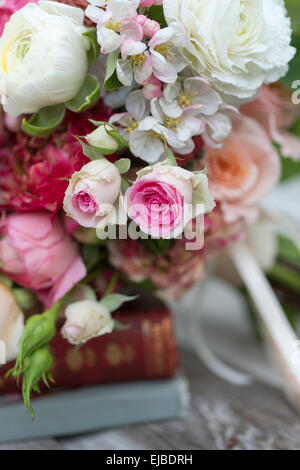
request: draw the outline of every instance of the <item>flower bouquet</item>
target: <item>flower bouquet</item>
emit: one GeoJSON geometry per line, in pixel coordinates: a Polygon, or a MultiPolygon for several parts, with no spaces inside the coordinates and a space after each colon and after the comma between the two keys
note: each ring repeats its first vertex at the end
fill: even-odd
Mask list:
{"type": "Polygon", "coordinates": [[[291,44],[299,45],[299,35],[292,36],[291,24],[283,0],[81,0],[43,1],[1,0],[0,5],[0,187],[1,233],[0,243],[1,281],[0,344],[7,360],[16,360],[10,374],[18,381],[22,378],[22,391],[26,408],[30,407],[31,392],[38,392],[40,381],[50,382],[52,360],[49,345],[56,332],[58,318],[65,318],[61,334],[75,346],[124,326],[111,315],[124,303],[132,300],[126,286],[144,286],[163,298],[179,298],[205,275],[206,261],[228,247],[260,308],[263,299],[272,297],[266,285],[258,295],[250,288],[260,272],[255,260],[240,241],[245,239],[247,229],[262,215],[258,202],[279,183],[281,171],[280,155],[300,159],[299,120],[299,87],[296,50],[291,44]],[[248,265],[253,277],[247,276],[248,265]]]}

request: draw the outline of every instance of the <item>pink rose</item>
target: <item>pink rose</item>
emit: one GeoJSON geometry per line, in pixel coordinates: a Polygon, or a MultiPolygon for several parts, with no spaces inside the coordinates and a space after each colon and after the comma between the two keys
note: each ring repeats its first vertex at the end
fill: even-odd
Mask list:
{"type": "Polygon", "coordinates": [[[80,171],[73,174],[65,194],[64,205],[64,209],[68,216],[74,219],[82,226],[90,228],[105,228],[108,223],[110,215],[113,213],[115,204],[119,198],[121,186],[121,177],[119,171],[116,166],[105,159],[90,162],[82,167],[80,171]]]}
{"type": "Polygon", "coordinates": [[[206,212],[211,211],[214,206],[214,201],[208,190],[208,183],[206,175],[202,173],[195,174],[179,167],[171,166],[160,163],[152,167],[147,167],[137,173],[138,179],[127,192],[128,216],[134,220],[144,233],[148,234],[155,238],[175,238],[182,233],[186,225],[195,217],[206,212]]]}
{"type": "Polygon", "coordinates": [[[6,22],[10,19],[10,17],[12,14],[20,9],[30,2],[34,2],[34,3],[38,0],[5,0],[1,2],[0,3],[0,35],[1,37],[6,22]]]}
{"type": "Polygon", "coordinates": [[[260,199],[271,191],[280,180],[280,159],[267,134],[257,122],[247,117],[240,117],[235,119],[232,133],[224,142],[222,148],[218,149],[209,148],[206,152],[203,164],[208,166],[209,188],[216,200],[220,205],[226,223],[232,223],[241,217],[250,222],[255,220],[258,210],[256,206],[260,199]]]}
{"type": "Polygon", "coordinates": [[[53,220],[51,214],[45,211],[10,215],[6,218],[3,230],[3,237],[0,242],[0,256],[2,272],[19,284],[23,286],[38,292],[48,308],[63,296],[86,275],[86,268],[79,254],[76,243],[70,240],[65,231],[63,224],[57,215],[53,220]]]}
{"type": "Polygon", "coordinates": [[[245,104],[241,108],[241,112],[246,115],[253,118],[258,121],[273,140],[281,146],[282,155],[298,160],[300,159],[300,139],[287,131],[294,123],[300,115],[300,106],[292,103],[292,91],[286,87],[283,83],[278,82],[268,86],[263,85],[260,90],[257,98],[250,102],[245,104]]]}

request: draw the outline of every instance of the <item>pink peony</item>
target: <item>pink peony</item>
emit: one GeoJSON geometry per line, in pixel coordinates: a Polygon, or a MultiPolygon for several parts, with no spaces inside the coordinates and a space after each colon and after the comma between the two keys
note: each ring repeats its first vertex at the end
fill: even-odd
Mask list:
{"type": "Polygon", "coordinates": [[[11,15],[23,7],[28,3],[32,2],[36,3],[38,1],[36,0],[2,0],[2,2],[0,2],[0,35],[1,37],[6,22],[9,21],[11,15]]]}
{"type": "Polygon", "coordinates": [[[254,221],[258,214],[257,203],[274,188],[280,178],[280,159],[267,134],[257,122],[247,117],[235,118],[232,134],[224,141],[223,147],[219,149],[210,148],[206,152],[203,164],[208,166],[209,189],[220,206],[226,223],[236,222],[241,217],[250,222],[254,221]]]}
{"type": "Polygon", "coordinates": [[[292,103],[292,91],[286,87],[283,83],[278,82],[268,86],[263,85],[260,90],[257,98],[250,102],[245,104],[241,108],[241,112],[246,115],[253,118],[258,121],[273,140],[281,146],[282,154],[286,157],[290,157],[296,160],[300,159],[300,139],[287,131],[295,123],[296,118],[300,116],[300,106],[292,103]]]}
{"type": "Polygon", "coordinates": [[[155,238],[175,238],[183,232],[187,224],[195,217],[206,212],[211,211],[214,206],[214,201],[208,190],[208,184],[206,175],[200,173],[195,174],[177,166],[171,166],[160,163],[152,167],[147,167],[137,173],[138,178],[134,184],[128,189],[127,194],[128,214],[131,219],[134,220],[144,233],[148,234],[155,238]]]}
{"type": "Polygon", "coordinates": [[[128,277],[131,281],[139,283],[151,280],[158,290],[158,293],[165,298],[179,298],[198,281],[203,280],[204,276],[204,254],[203,250],[195,251],[188,251],[185,249],[186,239],[171,241],[173,242],[169,250],[163,255],[157,255],[147,250],[141,241],[125,240],[110,241],[108,245],[109,251],[109,260],[112,265],[128,277]]]}
{"type": "Polygon", "coordinates": [[[63,296],[76,284],[86,276],[86,269],[78,251],[77,244],[67,236],[62,222],[57,215],[53,220],[50,213],[43,211],[25,214],[12,214],[7,217],[3,229],[3,237],[0,242],[0,259],[2,264],[1,271],[17,283],[38,293],[44,301],[47,307],[52,305],[63,296]]]}
{"type": "Polygon", "coordinates": [[[107,120],[111,114],[109,109],[100,102],[98,106],[85,113],[77,114],[68,112],[63,123],[57,131],[48,138],[38,139],[30,137],[21,132],[16,134],[12,133],[0,159],[0,209],[14,210],[18,212],[25,212],[35,210],[46,209],[50,211],[57,211],[62,207],[65,192],[68,186],[68,179],[77,171],[90,160],[83,154],[80,143],[72,136],[77,135],[85,135],[93,130],[94,126],[88,119],[107,120]]]}

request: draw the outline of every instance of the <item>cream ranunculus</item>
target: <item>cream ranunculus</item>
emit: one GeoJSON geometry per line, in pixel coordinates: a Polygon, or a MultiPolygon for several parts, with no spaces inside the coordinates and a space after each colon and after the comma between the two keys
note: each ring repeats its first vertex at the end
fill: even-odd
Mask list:
{"type": "Polygon", "coordinates": [[[164,0],[164,11],[168,24],[175,20],[183,22],[190,36],[189,45],[180,50],[188,62],[197,73],[210,79],[217,88],[227,94],[243,99],[251,98],[263,82],[268,83],[276,81],[287,72],[287,65],[294,55],[295,51],[290,45],[291,33],[290,20],[286,15],[284,0],[164,0]]]}
{"type": "Polygon", "coordinates": [[[45,107],[67,102],[77,94],[85,79],[88,67],[87,50],[89,43],[82,35],[86,30],[83,24],[84,15],[81,9],[50,1],[42,1],[37,4],[30,3],[12,15],[4,30],[0,40],[0,96],[5,111],[11,116],[16,117],[24,113],[34,113],[45,107]]]}
{"type": "Polygon", "coordinates": [[[6,361],[8,362],[16,359],[19,349],[19,342],[22,336],[24,329],[24,316],[19,307],[11,290],[3,284],[0,284],[0,303],[1,307],[0,318],[0,341],[4,341],[6,352],[6,361]]]}

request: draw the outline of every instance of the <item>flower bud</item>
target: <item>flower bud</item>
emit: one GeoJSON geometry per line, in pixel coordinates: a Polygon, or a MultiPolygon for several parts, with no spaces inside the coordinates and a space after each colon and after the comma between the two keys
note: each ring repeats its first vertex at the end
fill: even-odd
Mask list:
{"type": "Polygon", "coordinates": [[[72,344],[76,345],[84,343],[95,337],[101,336],[112,332],[114,327],[114,322],[108,309],[100,303],[95,301],[85,300],[84,301],[76,302],[68,306],[65,313],[66,317],[66,322],[62,330],[62,336],[72,344]]]}
{"type": "Polygon", "coordinates": [[[86,136],[86,139],[89,144],[96,147],[100,148],[104,150],[111,151],[111,153],[113,153],[118,149],[119,145],[117,141],[107,133],[105,125],[101,125],[95,130],[91,133],[86,136]]]}
{"type": "Polygon", "coordinates": [[[34,413],[30,403],[30,397],[32,390],[40,394],[39,383],[42,379],[48,387],[48,380],[53,381],[53,379],[50,373],[53,361],[53,358],[50,352],[49,346],[39,349],[32,354],[26,361],[24,373],[23,378],[22,389],[22,393],[24,401],[25,408],[30,410],[33,417],[34,413]]]}
{"type": "Polygon", "coordinates": [[[17,357],[19,348],[19,342],[24,329],[24,316],[18,305],[12,292],[8,287],[3,284],[0,284],[0,303],[1,307],[0,318],[0,340],[5,343],[6,361],[8,362],[15,359],[17,357]]]}

